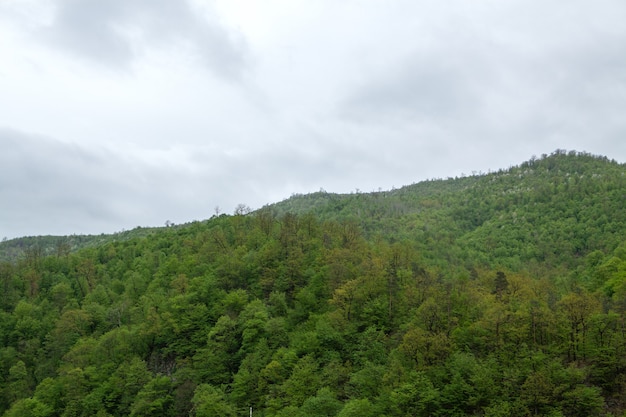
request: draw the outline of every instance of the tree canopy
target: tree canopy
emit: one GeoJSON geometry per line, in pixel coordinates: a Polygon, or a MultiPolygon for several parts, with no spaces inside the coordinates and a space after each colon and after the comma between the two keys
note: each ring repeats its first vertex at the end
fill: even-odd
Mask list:
{"type": "Polygon", "coordinates": [[[626,217],[626,167],[603,157],[560,150],[506,170],[445,180],[433,180],[390,191],[336,195],[323,192],[300,196],[251,212],[244,210],[178,226],[126,234],[123,239],[104,236],[85,245],[58,238],[50,245],[34,238],[19,251],[11,240],[0,245],[12,254],[0,263],[0,414],[7,416],[244,416],[252,406],[256,416],[605,416],[617,416],[626,413],[626,217]]]}

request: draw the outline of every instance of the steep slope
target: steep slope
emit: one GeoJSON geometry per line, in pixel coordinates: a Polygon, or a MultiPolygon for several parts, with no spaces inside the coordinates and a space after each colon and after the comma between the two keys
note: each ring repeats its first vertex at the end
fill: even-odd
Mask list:
{"type": "Polygon", "coordinates": [[[136,238],[145,237],[150,235],[160,228],[154,228],[138,227],[131,230],[111,234],[87,235],[54,236],[50,235],[40,236],[28,236],[7,240],[0,242],[0,261],[18,261],[34,254],[38,256],[57,255],[75,251],[86,248],[102,246],[108,243],[116,241],[124,241],[136,238]]]}
{"type": "Polygon", "coordinates": [[[500,265],[516,269],[535,263],[548,263],[552,265],[573,267],[579,264],[578,260],[595,250],[609,252],[615,249],[626,232],[626,165],[599,156],[559,150],[538,159],[534,158],[518,166],[492,173],[462,178],[427,181],[390,191],[366,194],[339,195],[319,193],[294,197],[266,208],[280,214],[288,212],[311,213],[323,219],[356,221],[371,236],[378,234],[392,240],[408,239],[420,245],[425,252],[435,251],[437,257],[463,262],[500,265]]]}
{"type": "Polygon", "coordinates": [[[612,251],[623,241],[626,223],[626,166],[604,158],[578,154],[556,153],[547,158],[528,162],[501,175],[495,175],[476,185],[463,206],[458,208],[458,217],[473,220],[469,227],[476,226],[460,239],[459,243],[486,255],[491,262],[497,259],[507,259],[510,266],[531,261],[576,266],[576,260],[595,250],[612,251]]]}
{"type": "MultiPolygon", "coordinates": [[[[466,177],[425,181],[393,190],[368,193],[338,194],[322,192],[296,196],[260,209],[279,217],[287,213],[300,214],[310,213],[320,220],[355,221],[368,237],[380,236],[391,241],[410,240],[427,254],[461,263],[496,264],[516,269],[538,262],[559,266],[575,267],[578,260],[597,249],[608,253],[615,249],[626,229],[626,166],[602,156],[558,150],[549,155],[543,155],[506,170],[466,177]]],[[[86,236],[44,236],[20,238],[0,243],[0,261],[24,258],[28,252],[38,251],[45,255],[88,247],[95,247],[114,241],[147,236],[160,228],[137,228],[110,235],[86,236]]]]}
{"type": "Polygon", "coordinates": [[[339,196],[323,194],[299,197],[248,215],[221,216],[179,227],[152,230],[148,235],[110,241],[75,251],[57,251],[47,257],[43,251],[31,251],[17,262],[0,262],[0,414],[4,416],[246,416],[251,406],[258,417],[438,416],[614,416],[626,413],[626,248],[622,222],[624,166],[597,156],[559,152],[501,172],[452,180],[426,182],[385,193],[339,196]],[[299,214],[278,211],[287,204],[300,204],[299,214]],[[571,240],[582,237],[584,246],[571,240]]]}

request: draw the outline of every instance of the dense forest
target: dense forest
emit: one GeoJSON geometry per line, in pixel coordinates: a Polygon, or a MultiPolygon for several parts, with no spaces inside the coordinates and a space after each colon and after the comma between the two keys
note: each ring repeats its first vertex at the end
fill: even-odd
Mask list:
{"type": "Polygon", "coordinates": [[[600,156],[559,150],[508,169],[453,178],[425,181],[395,190],[341,195],[323,192],[297,196],[259,210],[171,227],[135,230],[120,236],[15,239],[0,244],[0,415],[8,417],[97,416],[248,416],[274,417],[481,416],[625,416],[626,408],[626,166],[600,156]]]}

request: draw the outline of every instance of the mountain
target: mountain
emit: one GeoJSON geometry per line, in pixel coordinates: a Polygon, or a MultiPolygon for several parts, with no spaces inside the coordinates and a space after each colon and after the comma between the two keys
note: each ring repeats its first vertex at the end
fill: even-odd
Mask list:
{"type": "Polygon", "coordinates": [[[119,232],[112,234],[88,235],[54,236],[50,235],[42,236],[29,236],[6,240],[0,242],[0,261],[16,261],[24,258],[35,252],[40,256],[57,255],[69,252],[73,252],[85,248],[101,246],[111,242],[129,240],[134,238],[147,237],[159,228],[146,228],[138,227],[132,230],[119,232]]]}
{"type": "MultiPolygon", "coordinates": [[[[433,252],[435,247],[450,253],[452,247],[473,263],[480,259],[485,264],[497,263],[516,270],[537,262],[573,267],[586,254],[594,250],[611,251],[621,242],[620,233],[626,230],[626,176],[626,166],[606,157],[571,151],[557,150],[551,154],[532,159],[509,169],[458,178],[434,179],[392,190],[368,193],[338,194],[323,192],[294,196],[284,201],[266,206],[260,212],[268,211],[274,216],[280,217],[286,214],[311,214],[321,220],[354,221],[369,238],[378,235],[393,241],[407,239],[424,245],[425,252],[433,252]]],[[[0,260],[17,260],[29,250],[37,250],[48,256],[62,250],[75,250],[102,245],[110,242],[148,236],[163,228],[139,228],[110,235],[35,236],[0,242],[0,260]]]]}
{"type": "Polygon", "coordinates": [[[23,251],[0,264],[0,413],[4,416],[246,416],[252,406],[255,416],[569,416],[614,416],[626,413],[626,221],[626,166],[603,157],[560,150],[497,172],[427,181],[385,192],[339,195],[322,192],[296,196],[245,215],[222,216],[175,227],[136,230],[117,236],[31,238],[1,243],[6,254],[22,245],[23,251]]]}
{"type": "Polygon", "coordinates": [[[356,221],[369,237],[380,235],[393,240],[409,240],[422,245],[424,252],[434,252],[436,256],[485,266],[495,264],[517,270],[530,267],[538,263],[571,268],[580,264],[585,255],[596,250],[607,252],[614,250],[623,240],[626,224],[626,166],[602,156],[558,150],[550,155],[543,155],[506,170],[467,177],[422,182],[391,191],[363,194],[336,195],[322,192],[306,195],[298,195],[266,208],[280,216],[288,212],[301,214],[310,213],[321,219],[356,221]]]}

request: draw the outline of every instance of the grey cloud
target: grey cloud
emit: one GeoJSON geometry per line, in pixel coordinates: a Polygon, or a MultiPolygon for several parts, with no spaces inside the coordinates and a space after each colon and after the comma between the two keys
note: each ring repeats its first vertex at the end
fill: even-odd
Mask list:
{"type": "Polygon", "coordinates": [[[154,225],[157,218],[162,218],[176,199],[175,177],[166,169],[147,166],[120,153],[104,149],[87,149],[75,144],[65,143],[49,138],[27,134],[12,130],[0,129],[0,147],[4,150],[0,155],[0,211],[3,215],[0,219],[0,236],[15,237],[15,233],[26,234],[57,233],[61,234],[114,232],[131,226],[144,225],[146,221],[154,225]]]}
{"type": "MultiPolygon", "coordinates": [[[[393,59],[380,70],[370,74],[340,101],[338,112],[345,119],[370,124],[407,123],[445,124],[455,120],[472,118],[481,105],[485,91],[491,88],[496,70],[494,66],[502,62],[501,52],[497,46],[478,35],[468,22],[460,22],[455,25],[449,22],[449,26],[439,27],[431,33],[427,42],[421,42],[422,29],[416,28],[413,34],[402,33],[402,39],[414,37],[406,41],[413,47],[406,47],[407,53],[399,59],[393,59]]],[[[395,42],[400,42],[400,39],[391,38],[389,48],[393,48],[395,42]]],[[[384,52],[378,51],[383,61],[386,57],[384,52]]]]}
{"type": "Polygon", "coordinates": [[[217,19],[204,16],[186,0],[57,0],[53,22],[41,31],[41,36],[52,45],[57,45],[76,55],[105,65],[127,69],[145,50],[154,47],[167,47],[179,50],[186,50],[199,59],[200,63],[218,75],[227,79],[236,79],[241,77],[248,63],[248,53],[243,39],[220,25],[217,19]]]}
{"type": "Polygon", "coordinates": [[[426,59],[408,63],[400,70],[371,80],[371,84],[356,91],[344,102],[341,111],[348,118],[353,118],[359,122],[386,122],[410,119],[427,121],[431,122],[457,116],[459,112],[467,110],[474,99],[468,85],[463,82],[466,76],[461,69],[450,68],[437,61],[426,59]]]}
{"type": "Polygon", "coordinates": [[[560,23],[559,8],[552,5],[540,16],[535,16],[537,10],[529,7],[526,13],[516,8],[498,7],[493,14],[482,14],[460,19],[457,24],[433,34],[433,43],[425,46],[416,42],[412,56],[396,66],[401,69],[374,74],[345,97],[337,111],[344,121],[359,126],[378,126],[392,132],[398,126],[422,125],[413,137],[423,141],[441,141],[460,150],[483,149],[510,151],[534,148],[550,152],[553,148],[582,143],[607,144],[603,148],[581,149],[599,153],[606,153],[621,143],[626,126],[623,116],[626,112],[626,53],[626,31],[620,26],[599,27],[595,21],[599,14],[606,13],[593,6],[578,3],[565,8],[567,19],[560,23]],[[472,26],[473,21],[482,22],[484,29],[472,26]]]}
{"type": "Polygon", "coordinates": [[[50,41],[58,44],[79,56],[106,63],[112,63],[123,66],[128,66],[134,55],[130,44],[116,27],[119,18],[124,12],[123,2],[115,1],[101,1],[63,0],[58,3],[55,19],[50,27],[43,31],[43,35],[50,41]]]}
{"type": "MultiPolygon", "coordinates": [[[[592,152],[605,154],[623,141],[623,135],[626,130],[626,120],[622,117],[626,112],[626,78],[624,70],[626,69],[626,32],[618,35],[597,34],[592,38],[584,42],[568,44],[547,51],[542,56],[527,63],[535,67],[527,70],[526,77],[520,77],[520,96],[527,100],[526,105],[520,109],[520,117],[516,120],[511,120],[511,128],[519,130],[520,136],[528,138],[537,137],[554,143],[559,147],[564,147],[562,143],[571,143],[592,152]],[[599,147],[590,149],[590,145],[599,147]]],[[[497,105],[513,107],[516,103],[504,101],[493,103],[491,109],[497,105]]]]}
{"type": "Polygon", "coordinates": [[[124,149],[88,148],[79,145],[8,129],[0,129],[0,198],[0,238],[42,234],[109,233],[138,226],[160,226],[168,219],[177,223],[205,219],[214,214],[214,207],[219,206],[223,212],[230,212],[240,202],[255,208],[288,197],[291,193],[314,191],[331,182],[332,177],[340,177],[344,168],[334,164],[332,157],[327,151],[313,158],[306,152],[299,152],[295,146],[286,146],[280,149],[268,148],[258,151],[243,150],[229,153],[217,148],[189,148],[183,151],[173,149],[160,151],[160,156],[145,156],[124,149]]]}
{"type": "Polygon", "coordinates": [[[80,148],[40,137],[23,134],[12,130],[2,129],[0,133],[0,145],[4,151],[0,154],[0,177],[1,211],[4,215],[0,220],[0,234],[11,235],[11,230],[26,230],[33,234],[37,234],[37,230],[49,230],[58,226],[60,230],[67,230],[68,224],[77,226],[88,220],[93,220],[94,226],[103,226],[113,216],[106,208],[106,192],[103,192],[102,182],[96,174],[102,166],[102,161],[98,155],[86,152],[80,148]]]}

